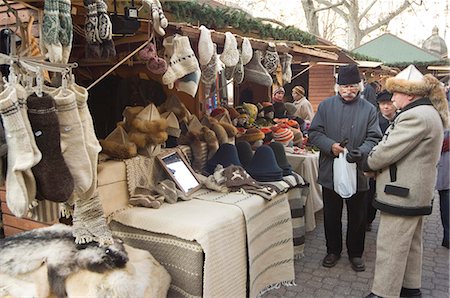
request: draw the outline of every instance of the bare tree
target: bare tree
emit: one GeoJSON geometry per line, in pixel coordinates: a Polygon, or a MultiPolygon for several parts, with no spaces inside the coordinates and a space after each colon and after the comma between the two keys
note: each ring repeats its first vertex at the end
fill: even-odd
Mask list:
{"type": "MultiPolygon", "coordinates": [[[[379,0],[371,0],[366,7],[360,7],[360,1],[356,0],[301,0],[307,21],[308,30],[312,33],[324,37],[318,30],[319,16],[319,11],[332,10],[343,19],[347,26],[348,30],[348,39],[347,43],[350,50],[360,45],[362,38],[368,34],[384,26],[388,25],[391,20],[413,4],[408,0],[404,0],[401,4],[391,11],[383,11],[371,12],[371,10],[378,1],[379,0]],[[375,19],[375,22],[362,22],[366,19],[375,19]]],[[[421,1],[418,5],[422,5],[421,1]]]]}

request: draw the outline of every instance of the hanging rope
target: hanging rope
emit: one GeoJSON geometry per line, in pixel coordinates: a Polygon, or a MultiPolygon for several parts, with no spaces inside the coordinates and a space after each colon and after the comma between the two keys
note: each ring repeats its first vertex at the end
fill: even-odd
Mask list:
{"type": "Polygon", "coordinates": [[[116,69],[134,55],[139,51],[145,47],[151,40],[149,39],[124,58],[118,63],[115,65],[104,74],[95,81],[89,86],[88,85],[87,90],[89,90],[92,88],[102,80],[116,69]]]}

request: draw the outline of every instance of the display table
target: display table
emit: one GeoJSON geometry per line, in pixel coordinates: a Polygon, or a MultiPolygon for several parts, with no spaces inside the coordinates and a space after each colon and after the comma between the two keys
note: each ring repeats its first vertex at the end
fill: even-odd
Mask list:
{"type": "Polygon", "coordinates": [[[315,213],[323,208],[322,193],[322,187],[317,183],[319,160],[319,153],[312,153],[296,154],[286,153],[287,159],[291,166],[293,170],[302,176],[309,184],[309,193],[307,196],[305,204],[305,227],[307,232],[314,230],[316,226],[315,219],[315,213]]]}
{"type": "Polygon", "coordinates": [[[109,161],[100,165],[98,178],[100,198],[106,214],[112,221],[110,225],[114,234],[120,237],[127,243],[135,247],[147,250],[166,268],[173,280],[169,290],[169,296],[200,297],[256,297],[262,290],[271,285],[294,281],[294,269],[293,228],[291,220],[291,211],[287,194],[280,194],[270,201],[264,200],[261,196],[235,193],[226,198],[213,194],[203,196],[195,193],[191,196],[200,198],[171,204],[165,203],[158,209],[135,207],[129,208],[126,190],[126,172],[124,162],[116,161],[109,161]],[[247,284],[250,288],[247,293],[247,284]],[[249,259],[253,260],[247,264],[249,259]]]}

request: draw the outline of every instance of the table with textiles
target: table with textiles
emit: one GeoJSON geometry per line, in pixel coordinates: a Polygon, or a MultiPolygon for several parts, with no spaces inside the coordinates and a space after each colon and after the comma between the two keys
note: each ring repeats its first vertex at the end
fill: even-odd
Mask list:
{"type": "MultiPolygon", "coordinates": [[[[114,234],[120,237],[128,244],[137,248],[148,250],[167,270],[172,278],[168,296],[199,297],[255,297],[262,291],[273,285],[294,283],[294,255],[295,245],[292,235],[304,228],[293,229],[294,213],[301,222],[303,202],[298,187],[292,192],[280,194],[268,202],[258,195],[236,192],[222,194],[202,189],[193,194],[190,201],[180,201],[175,204],[165,203],[158,209],[128,206],[127,180],[124,162],[118,161],[110,161],[100,164],[98,177],[99,193],[105,213],[112,220],[110,226],[114,234]]],[[[300,240],[298,232],[296,236],[300,240]]]]}
{"type": "Polygon", "coordinates": [[[286,153],[287,158],[292,167],[292,169],[303,177],[305,181],[309,183],[309,193],[307,196],[305,204],[305,227],[307,232],[314,230],[316,226],[315,219],[315,213],[323,208],[322,193],[322,187],[317,183],[319,160],[319,153],[304,152],[306,153],[298,154],[286,153]]]}

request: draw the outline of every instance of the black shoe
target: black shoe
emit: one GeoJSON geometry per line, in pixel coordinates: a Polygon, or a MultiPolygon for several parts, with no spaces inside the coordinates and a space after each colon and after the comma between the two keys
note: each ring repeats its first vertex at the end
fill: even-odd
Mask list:
{"type": "Polygon", "coordinates": [[[447,247],[445,248],[449,249],[449,241],[447,240],[443,240],[441,245],[444,247],[447,247]]]}
{"type": "Polygon", "coordinates": [[[354,271],[359,272],[365,271],[365,264],[361,257],[352,257],[354,258],[349,258],[351,265],[351,266],[354,271]]]}
{"type": "Polygon", "coordinates": [[[411,289],[402,287],[401,290],[400,297],[409,297],[420,298],[422,297],[422,293],[421,293],[420,289],[411,289]]]}
{"type": "Polygon", "coordinates": [[[372,231],[372,223],[367,223],[366,226],[366,231],[372,231]]]}
{"type": "Polygon", "coordinates": [[[322,264],[323,266],[329,268],[334,267],[337,263],[340,258],[340,255],[332,254],[334,253],[330,253],[323,259],[322,264]]]}
{"type": "Polygon", "coordinates": [[[368,294],[370,295],[365,296],[365,298],[384,298],[373,293],[368,294]]]}

